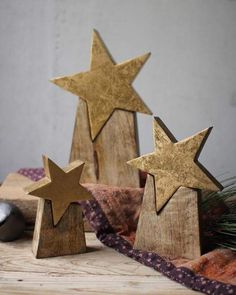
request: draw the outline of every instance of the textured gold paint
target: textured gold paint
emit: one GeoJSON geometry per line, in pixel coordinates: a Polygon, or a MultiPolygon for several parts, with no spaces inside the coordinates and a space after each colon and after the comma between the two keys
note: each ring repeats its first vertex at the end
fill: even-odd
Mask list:
{"type": "Polygon", "coordinates": [[[84,164],[80,161],[75,161],[70,164],[66,168],[62,169],[58,166],[51,160],[44,156],[43,158],[44,162],[44,166],[46,177],[24,189],[28,192],[28,194],[36,196],[44,199],[51,200],[52,205],[53,221],[55,226],[64,214],[67,209],[71,203],[80,200],[88,200],[91,198],[91,194],[79,183],[84,164]]]}
{"type": "Polygon", "coordinates": [[[129,161],[128,164],[129,164],[154,176],[156,197],[156,209],[158,213],[180,186],[215,191],[222,189],[221,185],[217,181],[197,160],[201,150],[212,128],[205,129],[197,134],[178,142],[159,118],[155,118],[153,128],[155,147],[154,152],[129,161]]]}
{"type": "Polygon", "coordinates": [[[94,31],[91,52],[91,63],[89,71],[80,73],[70,76],[61,77],[53,79],[51,81],[65,90],[69,91],[85,100],[87,102],[90,126],[92,140],[94,140],[115,109],[121,109],[129,111],[152,114],[140,97],[135,91],[131,85],[134,79],[146,61],[150,54],[149,53],[127,61],[120,64],[115,64],[99,35],[96,31],[94,31]]]}

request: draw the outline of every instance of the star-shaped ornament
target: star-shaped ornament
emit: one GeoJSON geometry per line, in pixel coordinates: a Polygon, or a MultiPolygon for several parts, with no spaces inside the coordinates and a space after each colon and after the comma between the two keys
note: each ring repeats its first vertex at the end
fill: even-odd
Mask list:
{"type": "Polygon", "coordinates": [[[116,65],[97,32],[94,30],[91,52],[91,63],[89,71],[80,73],[70,76],[61,77],[53,79],[51,81],[65,90],[69,91],[85,100],[87,104],[90,126],[92,140],[94,140],[112,114],[115,109],[122,109],[128,111],[152,114],[151,112],[133,88],[131,84],[149,56],[149,53],[124,62],[116,65]]]}
{"type": "Polygon", "coordinates": [[[212,191],[217,191],[223,188],[221,185],[198,161],[199,155],[212,128],[206,129],[188,138],[178,142],[159,118],[155,118],[153,128],[155,148],[153,152],[135,159],[128,161],[129,164],[137,168],[150,174],[154,177],[156,198],[156,209],[158,213],[177,190],[181,186],[190,188],[201,189],[212,191]]]}
{"type": "Polygon", "coordinates": [[[71,203],[80,200],[87,200],[91,199],[91,195],[79,182],[83,168],[84,164],[80,161],[75,161],[70,164],[66,168],[62,169],[58,166],[51,160],[44,156],[43,157],[44,166],[46,177],[31,185],[25,189],[28,194],[36,196],[51,201],[52,208],[53,222],[55,227],[58,223],[71,203]]]}

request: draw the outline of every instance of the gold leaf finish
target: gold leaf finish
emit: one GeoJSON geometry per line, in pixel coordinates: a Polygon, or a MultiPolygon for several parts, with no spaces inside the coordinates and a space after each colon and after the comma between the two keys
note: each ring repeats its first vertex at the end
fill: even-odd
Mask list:
{"type": "Polygon", "coordinates": [[[148,114],[152,114],[140,97],[135,91],[131,85],[136,76],[148,58],[150,54],[146,54],[116,65],[105,46],[98,33],[94,30],[91,52],[91,63],[89,71],[80,73],[70,76],[61,77],[53,79],[51,81],[62,88],[78,96],[79,96],[87,102],[91,135],[92,139],[94,140],[112,114],[115,109],[121,109],[134,112],[140,112],[148,114]]]}
{"type": "Polygon", "coordinates": [[[52,205],[53,221],[54,225],[56,225],[64,214],[67,209],[71,203],[80,200],[88,200],[91,198],[91,194],[79,183],[84,164],[80,161],[75,161],[70,164],[66,168],[62,169],[58,166],[51,160],[43,155],[44,166],[46,177],[31,185],[25,189],[28,194],[36,196],[51,201],[52,205]]]}
{"type": "Polygon", "coordinates": [[[154,176],[156,197],[156,209],[158,213],[177,190],[181,186],[190,188],[203,189],[212,191],[216,191],[223,188],[220,184],[198,161],[199,155],[212,128],[206,129],[188,138],[178,142],[159,118],[155,118],[153,131],[154,135],[155,148],[154,152],[129,161],[127,163],[154,176]]]}

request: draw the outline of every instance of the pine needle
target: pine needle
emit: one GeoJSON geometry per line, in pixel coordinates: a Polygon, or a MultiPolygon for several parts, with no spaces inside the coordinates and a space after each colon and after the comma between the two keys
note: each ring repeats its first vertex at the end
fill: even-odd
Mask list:
{"type": "Polygon", "coordinates": [[[224,185],[224,189],[220,192],[204,192],[202,200],[201,207],[203,215],[209,217],[206,222],[205,227],[205,232],[207,233],[207,237],[214,245],[230,249],[236,252],[236,177],[230,177],[220,182],[224,185]],[[223,211],[224,210],[223,214],[219,214],[219,216],[212,218],[211,219],[213,210],[221,207],[223,211]]]}

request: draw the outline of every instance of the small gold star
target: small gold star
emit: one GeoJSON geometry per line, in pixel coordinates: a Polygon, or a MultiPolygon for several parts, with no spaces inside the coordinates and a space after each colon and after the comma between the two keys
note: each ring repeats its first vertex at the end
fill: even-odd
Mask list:
{"type": "Polygon", "coordinates": [[[212,128],[206,129],[188,138],[178,142],[159,118],[155,118],[153,129],[154,134],[155,150],[151,153],[132,160],[128,161],[129,164],[154,176],[156,197],[156,209],[158,213],[176,191],[181,186],[192,188],[209,190],[212,191],[217,191],[222,188],[221,184],[198,162],[199,155],[212,128]]]}
{"type": "Polygon", "coordinates": [[[51,81],[65,90],[69,91],[85,100],[87,102],[91,134],[92,140],[94,140],[115,109],[121,109],[129,111],[146,113],[147,114],[152,114],[151,112],[141,99],[139,95],[136,93],[131,84],[149,56],[149,53],[116,65],[105,46],[98,33],[94,30],[91,54],[91,65],[89,71],[80,73],[70,76],[61,77],[53,79],[51,81]]]}
{"type": "Polygon", "coordinates": [[[91,199],[91,195],[84,187],[80,185],[79,181],[83,169],[84,163],[78,160],[73,162],[68,166],[66,168],[62,169],[58,166],[51,160],[44,156],[43,157],[44,166],[46,177],[31,185],[25,189],[28,194],[32,195],[37,196],[44,199],[51,200],[53,217],[53,222],[55,226],[64,214],[67,209],[71,203],[80,200],[87,200],[91,199]]]}

